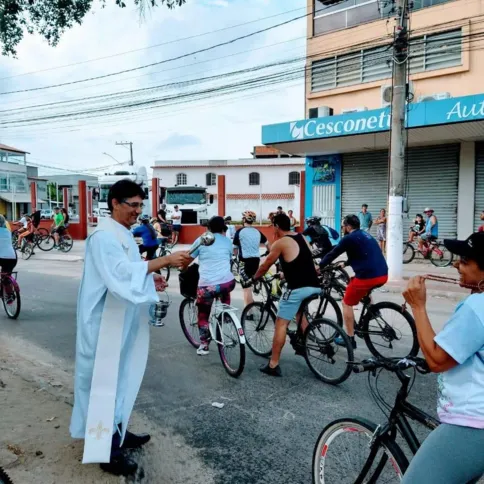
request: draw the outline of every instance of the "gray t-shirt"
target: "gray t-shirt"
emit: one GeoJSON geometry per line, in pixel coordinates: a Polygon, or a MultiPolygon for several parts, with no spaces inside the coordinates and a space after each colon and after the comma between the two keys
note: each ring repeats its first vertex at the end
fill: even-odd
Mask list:
{"type": "Polygon", "coordinates": [[[240,249],[240,258],[244,259],[253,258],[260,258],[260,254],[259,247],[261,243],[267,243],[267,238],[259,230],[253,227],[243,227],[236,232],[234,237],[233,244],[240,249]]]}

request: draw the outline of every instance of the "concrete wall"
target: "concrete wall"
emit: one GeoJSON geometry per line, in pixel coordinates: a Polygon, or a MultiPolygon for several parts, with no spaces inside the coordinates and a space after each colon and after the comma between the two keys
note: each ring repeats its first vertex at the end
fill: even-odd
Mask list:
{"type": "MultiPolygon", "coordinates": [[[[482,38],[475,36],[484,31],[484,25],[480,16],[484,13],[484,0],[456,0],[444,4],[419,10],[411,15],[411,28],[417,37],[428,33],[444,32],[462,26],[462,65],[455,67],[419,73],[411,76],[415,89],[414,94],[415,101],[419,96],[448,91],[453,97],[481,93],[484,73],[484,64],[482,60],[482,38]]],[[[314,60],[326,58],[340,51],[361,49],[365,44],[378,45],[390,45],[395,19],[373,21],[356,27],[312,37],[312,17],[308,15],[308,32],[307,53],[311,58],[308,65],[314,60]]],[[[348,109],[365,106],[369,109],[381,108],[381,86],[391,83],[389,78],[373,82],[312,93],[310,87],[310,71],[308,71],[306,86],[306,114],[309,108],[324,105],[332,107],[335,114],[340,114],[342,109],[348,109]]],[[[312,6],[312,0],[308,0],[308,5],[312,6]]]]}

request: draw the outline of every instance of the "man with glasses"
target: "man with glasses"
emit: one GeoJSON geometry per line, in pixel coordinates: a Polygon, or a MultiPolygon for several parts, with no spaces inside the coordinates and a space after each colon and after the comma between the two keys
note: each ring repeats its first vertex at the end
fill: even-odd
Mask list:
{"type": "Polygon", "coordinates": [[[149,434],[137,435],[127,431],[128,422],[141,384],[147,361],[149,341],[149,305],[160,301],[156,291],[163,290],[166,286],[164,279],[155,272],[166,266],[184,267],[192,260],[187,252],[179,252],[149,261],[142,261],[137,245],[129,228],[135,224],[143,209],[144,190],[132,180],[121,180],[113,185],[109,191],[108,204],[111,216],[105,218],[87,240],[84,270],[78,298],[75,385],[74,405],[70,428],[72,438],[85,438],[83,463],[100,463],[103,470],[118,475],[127,475],[135,473],[138,465],[125,454],[125,449],[138,448],[150,440],[149,434]]]}

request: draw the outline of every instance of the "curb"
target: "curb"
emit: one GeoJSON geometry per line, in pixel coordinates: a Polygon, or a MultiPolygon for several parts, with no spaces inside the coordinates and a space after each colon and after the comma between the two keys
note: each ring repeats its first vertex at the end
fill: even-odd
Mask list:
{"type": "MultiPolygon", "coordinates": [[[[438,298],[443,298],[450,299],[456,301],[460,301],[468,295],[466,292],[443,290],[427,288],[427,295],[438,298]]],[[[388,292],[397,294],[401,294],[406,286],[402,286],[389,284],[382,287],[383,292],[388,292]]]]}
{"type": "Polygon", "coordinates": [[[69,262],[82,262],[84,261],[84,257],[80,256],[70,255],[51,255],[41,254],[37,252],[35,252],[33,256],[30,260],[54,261],[69,262]]]}

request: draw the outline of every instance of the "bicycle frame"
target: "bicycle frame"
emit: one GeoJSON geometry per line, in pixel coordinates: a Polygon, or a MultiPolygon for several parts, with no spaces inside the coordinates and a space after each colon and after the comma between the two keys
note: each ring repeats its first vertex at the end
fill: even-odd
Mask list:
{"type": "Polygon", "coordinates": [[[245,334],[237,314],[238,309],[232,306],[223,303],[218,299],[213,303],[209,321],[209,328],[212,340],[218,344],[224,345],[222,326],[224,320],[224,316],[227,312],[231,314],[239,336],[241,345],[246,343],[245,334]],[[220,333],[222,337],[222,341],[216,340],[217,328],[218,326],[220,329],[220,333]]]}
{"type": "MultiPolygon", "coordinates": [[[[420,447],[420,443],[408,420],[408,417],[429,429],[433,430],[438,427],[440,423],[434,418],[406,401],[409,386],[411,378],[402,371],[397,371],[396,373],[402,385],[396,396],[395,404],[390,413],[387,423],[382,426],[378,426],[370,443],[371,449],[369,456],[358,477],[355,481],[355,484],[359,484],[365,482],[367,475],[373,464],[379,449],[388,441],[394,441],[398,431],[405,441],[414,455],[420,447]]],[[[382,457],[381,461],[376,468],[369,482],[377,482],[380,474],[387,460],[382,457]]]]}
{"type": "MultiPolygon", "coordinates": [[[[16,279],[18,272],[14,272],[10,273],[0,273],[0,277],[3,282],[4,277],[5,278],[7,278],[11,281],[14,288],[20,292],[20,288],[16,279]]],[[[3,283],[1,285],[1,290],[3,295],[3,283]]]]}

